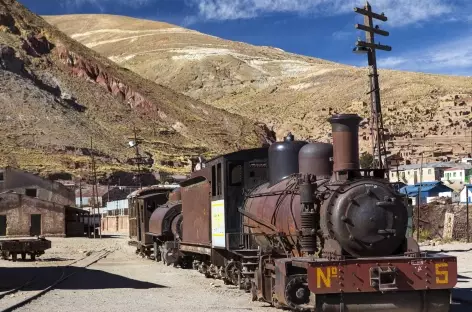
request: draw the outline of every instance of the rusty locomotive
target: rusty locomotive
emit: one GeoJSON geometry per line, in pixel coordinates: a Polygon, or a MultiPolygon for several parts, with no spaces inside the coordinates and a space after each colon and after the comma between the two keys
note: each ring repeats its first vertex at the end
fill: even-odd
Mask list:
{"type": "Polygon", "coordinates": [[[220,278],[251,293],[254,300],[266,301],[277,307],[288,308],[297,311],[449,311],[451,292],[457,281],[457,262],[455,257],[431,255],[421,252],[415,240],[406,235],[408,216],[404,198],[386,181],[384,169],[360,169],[359,161],[358,130],[360,119],[358,115],[342,114],[331,117],[333,144],[298,141],[291,135],[269,147],[235,152],[208,161],[175,191],[166,204],[155,210],[151,217],[148,235],[153,238],[155,260],[171,265],[197,269],[208,277],[220,278]]]}

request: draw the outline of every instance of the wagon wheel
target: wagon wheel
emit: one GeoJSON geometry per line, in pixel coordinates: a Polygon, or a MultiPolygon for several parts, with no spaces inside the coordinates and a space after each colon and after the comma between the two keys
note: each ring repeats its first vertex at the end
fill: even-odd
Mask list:
{"type": "Polygon", "coordinates": [[[285,289],[285,300],[287,304],[292,310],[300,312],[307,312],[311,311],[311,307],[309,307],[310,295],[310,291],[308,287],[306,275],[294,275],[290,277],[285,289]]]}

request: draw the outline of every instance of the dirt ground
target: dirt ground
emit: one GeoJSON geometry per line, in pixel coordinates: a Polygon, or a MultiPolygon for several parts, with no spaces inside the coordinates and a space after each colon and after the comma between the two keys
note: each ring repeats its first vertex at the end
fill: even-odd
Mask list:
{"type": "MultiPolygon", "coordinates": [[[[33,311],[37,312],[64,311],[72,312],[95,311],[105,312],[140,311],[178,312],[183,311],[233,311],[246,310],[258,312],[272,312],[281,311],[260,302],[252,302],[249,295],[231,286],[224,285],[222,281],[205,278],[196,271],[178,269],[138,257],[134,252],[134,247],[128,246],[126,237],[114,236],[107,236],[103,239],[69,238],[50,238],[53,246],[35,262],[22,262],[0,261],[0,291],[22,284],[34,275],[46,284],[58,278],[60,270],[57,266],[64,265],[81,258],[89,252],[112,248],[116,250],[113,253],[67,280],[55,289],[29,304],[17,310],[21,312],[33,311]]],[[[428,250],[445,252],[458,257],[460,279],[452,296],[472,301],[472,244],[453,243],[445,245],[424,247],[428,250]]],[[[453,305],[451,312],[460,312],[471,311],[472,306],[458,303],[453,305]]],[[[8,296],[0,300],[0,309],[8,302],[8,296]]]]}

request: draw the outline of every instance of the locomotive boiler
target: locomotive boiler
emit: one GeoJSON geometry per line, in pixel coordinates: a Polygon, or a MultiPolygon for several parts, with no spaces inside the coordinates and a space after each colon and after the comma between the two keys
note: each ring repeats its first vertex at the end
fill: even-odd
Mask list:
{"type": "Polygon", "coordinates": [[[295,311],[410,311],[441,312],[449,310],[451,290],[457,281],[456,257],[444,256],[435,257],[421,253],[415,240],[406,236],[408,214],[404,199],[385,178],[385,170],[373,169],[360,169],[358,133],[360,116],[342,113],[329,119],[332,127],[333,144],[298,141],[290,133],[283,141],[272,144],[269,148],[241,151],[215,158],[205,163],[201,170],[192,173],[191,179],[181,183],[181,197],[154,212],[150,219],[156,259],[162,259],[169,264],[193,267],[208,277],[220,278],[252,293],[253,300],[263,300],[277,307],[289,308],[295,311]]]}

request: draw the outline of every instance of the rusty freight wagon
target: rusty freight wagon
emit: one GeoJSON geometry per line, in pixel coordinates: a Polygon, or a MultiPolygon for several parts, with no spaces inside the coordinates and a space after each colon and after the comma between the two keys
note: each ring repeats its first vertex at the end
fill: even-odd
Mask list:
{"type": "Polygon", "coordinates": [[[51,241],[48,240],[42,237],[36,238],[26,238],[10,239],[0,240],[0,250],[2,258],[6,261],[11,256],[12,260],[16,261],[18,255],[21,255],[22,260],[25,260],[28,254],[33,262],[37,256],[44,254],[45,250],[51,248],[51,241]]]}
{"type": "Polygon", "coordinates": [[[145,234],[149,231],[149,220],[152,214],[157,207],[166,203],[170,192],[179,187],[179,185],[158,185],[141,188],[128,195],[129,207],[129,232],[130,244],[137,246],[137,252],[148,256],[153,245],[152,238],[145,234]]]}

